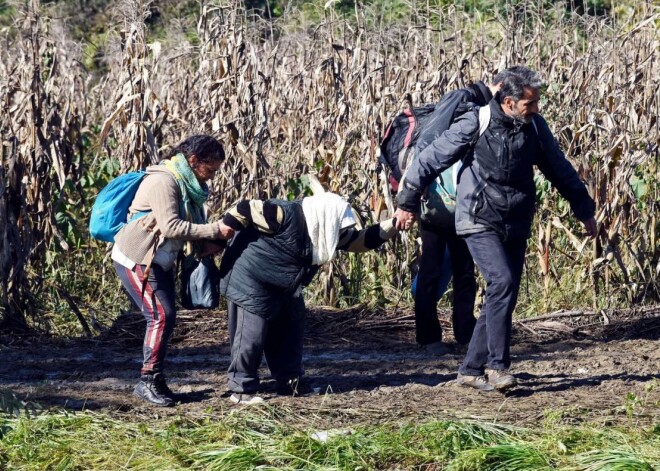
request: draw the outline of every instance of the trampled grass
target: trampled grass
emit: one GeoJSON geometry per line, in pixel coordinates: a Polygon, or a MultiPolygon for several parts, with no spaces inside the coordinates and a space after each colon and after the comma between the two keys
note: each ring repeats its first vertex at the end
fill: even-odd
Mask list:
{"type": "Polygon", "coordinates": [[[469,420],[429,420],[423,423],[362,423],[336,430],[317,430],[313,418],[303,418],[290,409],[265,405],[260,407],[208,415],[202,418],[152,418],[123,416],[119,418],[90,412],[72,414],[61,412],[19,417],[3,416],[0,420],[0,468],[16,470],[130,469],[135,470],[171,470],[188,469],[211,470],[295,469],[324,470],[439,469],[464,470],[534,470],[549,469],[586,470],[655,470],[660,462],[660,426],[642,428],[630,426],[622,428],[589,426],[571,427],[546,421],[532,428],[469,420]]]}

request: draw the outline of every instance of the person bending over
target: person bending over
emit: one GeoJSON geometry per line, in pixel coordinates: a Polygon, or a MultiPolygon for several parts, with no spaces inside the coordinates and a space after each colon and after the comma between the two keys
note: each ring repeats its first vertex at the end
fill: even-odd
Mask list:
{"type": "Polygon", "coordinates": [[[338,250],[361,252],[378,247],[397,233],[392,220],[388,220],[361,230],[355,228],[356,221],[349,204],[337,194],[324,193],[292,202],[280,200],[244,200],[228,211],[222,221],[238,232],[225,251],[220,269],[220,292],[227,298],[231,359],[228,374],[228,386],[231,402],[249,404],[264,401],[256,395],[260,387],[258,369],[264,355],[279,394],[296,396],[305,392],[305,385],[301,384],[305,308],[302,289],[310,283],[321,265],[332,260],[338,250]]]}

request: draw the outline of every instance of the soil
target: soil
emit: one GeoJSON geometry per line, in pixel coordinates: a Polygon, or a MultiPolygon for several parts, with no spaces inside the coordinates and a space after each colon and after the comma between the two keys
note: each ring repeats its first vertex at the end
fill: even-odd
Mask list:
{"type": "MultiPolygon", "coordinates": [[[[583,422],[609,424],[633,420],[641,426],[660,422],[660,307],[615,313],[567,313],[542,316],[534,321],[514,322],[511,372],[521,381],[518,387],[506,393],[476,391],[456,384],[456,373],[466,350],[454,344],[446,312],[440,314],[447,341],[456,351],[439,357],[430,354],[415,344],[412,313],[395,310],[386,311],[311,309],[307,318],[304,363],[306,375],[317,392],[298,398],[276,396],[267,368],[263,367],[264,396],[268,402],[336,426],[356,423],[437,418],[475,418],[531,426],[548,416],[567,423],[583,422]]],[[[100,410],[112,414],[179,415],[196,416],[238,408],[227,399],[225,374],[229,361],[226,315],[221,311],[181,311],[168,353],[167,373],[169,385],[178,395],[178,406],[167,409],[151,407],[131,395],[140,367],[144,322],[138,313],[124,313],[111,327],[94,339],[64,339],[0,336],[0,389],[12,390],[19,399],[47,408],[65,408],[69,410],[100,410]]]]}

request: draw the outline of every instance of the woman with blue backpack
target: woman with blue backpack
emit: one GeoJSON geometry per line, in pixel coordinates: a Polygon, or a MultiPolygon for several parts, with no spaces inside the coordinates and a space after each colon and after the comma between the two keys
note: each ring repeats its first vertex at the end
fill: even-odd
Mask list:
{"type": "Polygon", "coordinates": [[[115,234],[112,255],[114,266],[123,286],[140,309],[147,323],[143,347],[143,362],[140,381],[133,391],[136,396],[154,405],[167,407],[174,405],[173,393],[167,385],[163,372],[167,346],[175,324],[175,265],[180,250],[187,254],[208,255],[221,249],[210,241],[230,238],[235,231],[221,221],[208,223],[203,205],[209,196],[207,181],[212,179],[225,159],[224,148],[213,136],[197,135],[188,138],[175,147],[161,163],[147,168],[128,210],[128,222],[115,234]]]}

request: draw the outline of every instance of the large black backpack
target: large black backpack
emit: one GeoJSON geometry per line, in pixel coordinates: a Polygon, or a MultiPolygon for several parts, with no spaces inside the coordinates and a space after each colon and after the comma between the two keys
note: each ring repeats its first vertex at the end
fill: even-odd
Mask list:
{"type": "Polygon", "coordinates": [[[458,106],[462,102],[475,102],[477,98],[475,86],[446,93],[438,103],[425,104],[419,107],[410,107],[405,109],[393,118],[381,139],[379,161],[389,171],[389,179],[393,192],[398,191],[398,185],[408,166],[420,151],[424,149],[449,128],[456,116],[458,106]]]}
{"type": "Polygon", "coordinates": [[[398,191],[398,186],[403,174],[415,155],[415,147],[422,130],[427,128],[437,105],[433,103],[414,108],[407,108],[393,118],[387,127],[380,144],[380,151],[379,160],[389,171],[389,179],[391,187],[394,192],[398,191]]]}
{"type": "MultiPolygon", "coordinates": [[[[477,102],[477,94],[472,87],[449,92],[436,104],[428,104],[414,108],[407,108],[393,118],[387,128],[380,145],[379,161],[388,171],[388,178],[392,194],[398,193],[399,184],[412,160],[425,148],[429,145],[451,126],[458,114],[465,112],[467,108],[459,105],[464,102],[477,102]]],[[[427,189],[423,203],[421,217],[423,221],[436,226],[452,226],[454,217],[457,176],[459,172],[461,163],[459,162],[443,172],[427,189]]]]}

